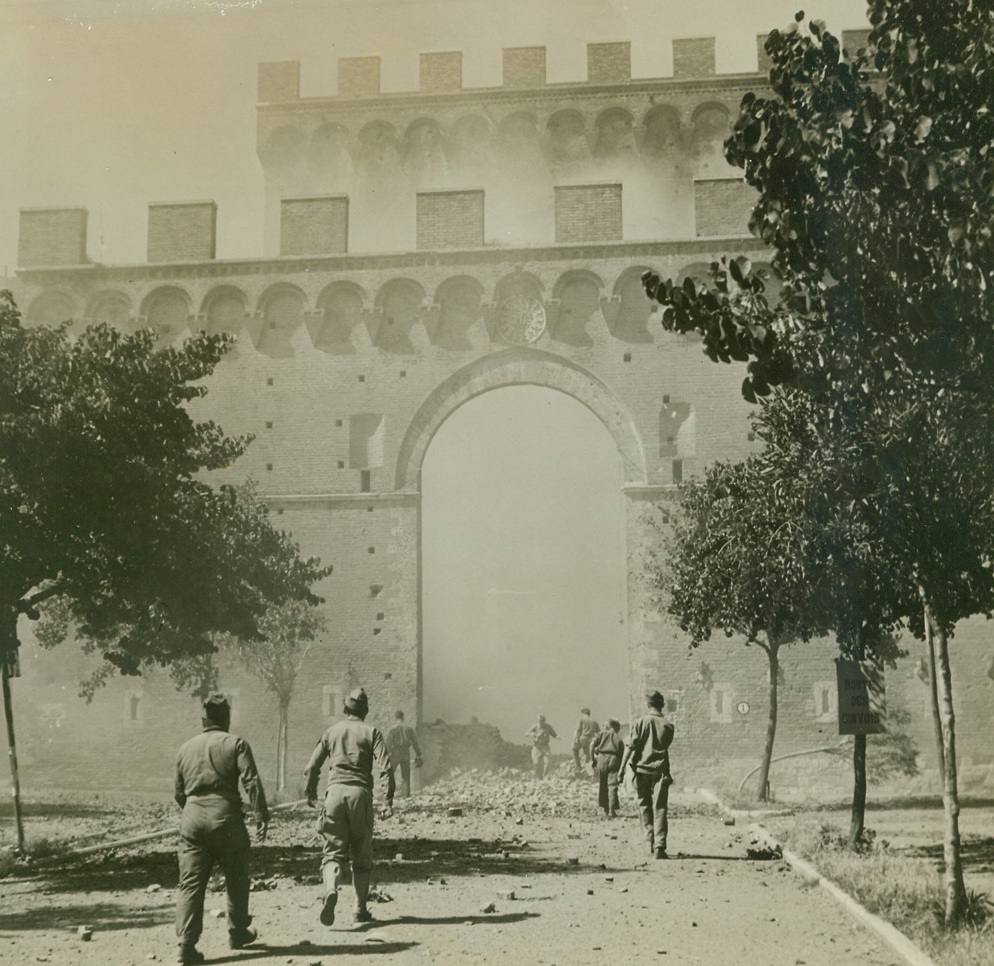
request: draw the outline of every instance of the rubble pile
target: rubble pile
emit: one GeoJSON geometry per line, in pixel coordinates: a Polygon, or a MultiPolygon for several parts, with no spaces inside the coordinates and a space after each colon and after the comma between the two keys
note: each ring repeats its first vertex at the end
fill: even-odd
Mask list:
{"type": "Polygon", "coordinates": [[[530,760],[528,747],[505,742],[496,726],[481,723],[453,724],[438,721],[420,729],[418,735],[424,754],[425,763],[421,775],[422,783],[427,784],[455,769],[480,768],[527,767],[530,760]]]}
{"type": "Polygon", "coordinates": [[[575,775],[572,763],[565,763],[545,779],[535,780],[529,771],[511,767],[492,769],[469,769],[453,768],[448,775],[420,791],[412,798],[398,803],[404,812],[449,815],[452,809],[463,809],[466,813],[499,815],[506,817],[542,816],[575,818],[590,817],[597,813],[597,787],[589,774],[575,775]]]}

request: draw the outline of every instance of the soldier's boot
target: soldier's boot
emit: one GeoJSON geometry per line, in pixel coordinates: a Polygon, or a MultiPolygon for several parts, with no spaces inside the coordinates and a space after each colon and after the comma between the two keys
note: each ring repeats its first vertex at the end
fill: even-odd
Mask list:
{"type": "Polygon", "coordinates": [[[257,940],[258,936],[257,930],[254,927],[248,926],[238,928],[229,930],[229,947],[232,949],[241,949],[251,944],[257,940]]]}
{"type": "Polygon", "coordinates": [[[180,945],[178,952],[177,963],[181,966],[194,966],[205,962],[205,956],[193,945],[180,945]]]}
{"type": "Polygon", "coordinates": [[[353,882],[356,895],[357,905],[355,916],[355,922],[367,922],[372,921],[373,917],[367,908],[367,904],[370,887],[371,872],[358,872],[353,869],[353,882]]]}
{"type": "Polygon", "coordinates": [[[322,866],[322,875],[324,886],[324,898],[319,921],[326,926],[332,926],[335,921],[335,912],[338,896],[338,885],[341,878],[341,870],[339,865],[335,863],[329,863],[322,866]]]}

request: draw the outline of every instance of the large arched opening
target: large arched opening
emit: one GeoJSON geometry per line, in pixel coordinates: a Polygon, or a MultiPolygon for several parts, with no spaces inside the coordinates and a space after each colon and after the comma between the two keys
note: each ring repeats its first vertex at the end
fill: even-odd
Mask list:
{"type": "Polygon", "coordinates": [[[579,708],[589,706],[601,723],[609,716],[626,717],[629,688],[629,642],[627,622],[627,547],[623,485],[633,470],[625,439],[608,429],[598,407],[544,380],[522,385],[496,376],[484,392],[468,392],[456,407],[441,405],[430,431],[421,436],[424,457],[420,460],[422,583],[422,657],[423,721],[495,723],[505,739],[519,743],[538,712],[544,713],[562,737],[553,750],[567,751],[579,708]]]}

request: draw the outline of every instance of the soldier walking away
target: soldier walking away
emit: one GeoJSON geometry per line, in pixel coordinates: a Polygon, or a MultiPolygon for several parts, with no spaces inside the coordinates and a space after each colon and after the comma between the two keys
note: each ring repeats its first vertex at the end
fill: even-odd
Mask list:
{"type": "Polygon", "coordinates": [[[550,738],[558,738],[556,731],[546,720],[545,715],[539,714],[536,723],[526,733],[526,737],[532,738],[533,744],[531,752],[535,779],[542,779],[549,771],[551,764],[550,738]]]}
{"type": "Polygon", "coordinates": [[[414,729],[404,723],[404,714],[403,710],[396,710],[395,715],[396,722],[386,734],[386,745],[391,760],[394,773],[399,765],[401,776],[401,788],[404,797],[411,797],[411,765],[410,756],[412,749],[415,756],[415,767],[420,768],[423,763],[422,753],[417,741],[414,729]]]}
{"type": "Polygon", "coordinates": [[[369,705],[365,691],[361,688],[351,691],[344,704],[345,719],[329,727],[319,740],[304,772],[307,800],[312,807],[316,805],[320,772],[324,761],[328,760],[328,783],[317,826],[324,840],[321,868],[324,890],[324,900],[319,919],[324,926],[334,925],[339,884],[348,877],[350,864],[357,903],[355,922],[366,922],[372,920],[367,904],[373,860],[372,848],[374,816],[373,801],[374,763],[381,781],[386,783],[386,804],[392,808],[395,786],[391,762],[382,733],[374,727],[365,723],[369,705]]]}
{"type": "Polygon", "coordinates": [[[609,818],[616,817],[620,807],[618,788],[621,775],[621,765],[625,746],[620,734],[620,721],[609,717],[606,728],[598,734],[594,740],[591,748],[599,782],[598,803],[601,810],[609,818]]]}
{"type": "Polygon", "coordinates": [[[640,717],[632,724],[630,738],[621,766],[622,774],[628,765],[633,769],[639,812],[652,853],[656,859],[667,859],[668,809],[668,790],[673,781],[671,776],[668,749],[674,737],[674,726],[663,717],[664,697],[658,690],[646,694],[648,713],[640,717]]]}
{"type": "Polygon", "coordinates": [[[249,837],[244,823],[239,786],[239,779],[256,814],[258,839],[264,842],[269,820],[268,806],[250,746],[243,738],[228,733],[231,709],[224,695],[216,694],[203,703],[203,731],[183,744],[177,755],[174,796],[182,811],[178,849],[179,881],[177,892],[176,921],[180,965],[202,963],[205,956],[195,948],[202,931],[205,893],[214,863],[219,863],[224,873],[230,948],[241,949],[258,938],[248,911],[250,886],[248,869],[249,837]]]}
{"type": "Polygon", "coordinates": [[[599,724],[591,718],[590,708],[583,708],[574,732],[572,750],[575,766],[577,772],[583,771],[588,763],[592,762],[590,750],[592,742],[601,730],[599,724]],[[583,758],[581,763],[581,751],[583,758]]]}

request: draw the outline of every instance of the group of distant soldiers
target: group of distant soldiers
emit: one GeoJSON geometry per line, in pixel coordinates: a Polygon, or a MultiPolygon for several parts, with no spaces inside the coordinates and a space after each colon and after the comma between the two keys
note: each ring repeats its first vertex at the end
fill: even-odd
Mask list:
{"type": "MultiPolygon", "coordinates": [[[[572,751],[575,770],[582,773],[590,766],[598,780],[598,806],[607,818],[616,817],[620,809],[619,788],[630,768],[641,820],[654,858],[666,859],[668,823],[668,791],[672,781],[668,750],[674,735],[673,725],[664,717],[665,698],[658,690],[646,694],[647,713],[638,718],[631,726],[628,744],[621,737],[621,724],[616,718],[609,718],[603,730],[592,717],[590,708],[582,708],[573,736],[572,751]]],[[[559,738],[556,729],[539,713],[536,723],[525,733],[532,741],[531,754],[535,778],[542,779],[548,775],[551,764],[550,739],[559,738]]]]}
{"type": "MultiPolygon", "coordinates": [[[[257,840],[266,839],[270,812],[249,744],[242,738],[229,733],[231,709],[224,695],[213,695],[203,705],[202,732],[181,745],[175,769],[175,798],[182,810],[178,851],[179,871],[176,918],[180,966],[205,962],[197,946],[202,931],[205,893],[215,864],[224,872],[230,948],[242,949],[258,939],[249,914],[248,833],[244,823],[239,783],[244,788],[256,817],[257,840]]],[[[374,773],[386,789],[386,808],[391,811],[396,790],[395,772],[400,769],[403,794],[409,795],[411,752],[417,768],[423,763],[415,732],[405,722],[400,710],[386,736],[365,721],[369,710],[368,696],[361,687],[346,697],[343,719],[328,728],[317,743],[304,772],[307,802],[316,807],[321,768],[328,763],[328,783],[317,823],[323,842],[321,865],[323,889],[320,922],[327,926],[334,925],[340,885],[351,877],[356,899],[356,922],[372,920],[368,905],[373,858],[374,773]]],[[[618,787],[628,768],[632,769],[639,812],[653,856],[666,859],[668,788],[672,783],[668,753],[674,726],[663,717],[664,698],[657,690],[646,695],[648,712],[632,723],[628,744],[620,738],[620,723],[613,717],[602,731],[584,707],[574,735],[573,754],[577,770],[592,763],[599,780],[599,805],[608,818],[619,810],[618,787]]],[[[541,714],[529,732],[536,777],[545,777],[551,764],[550,739],[559,736],[541,714]]]]}

